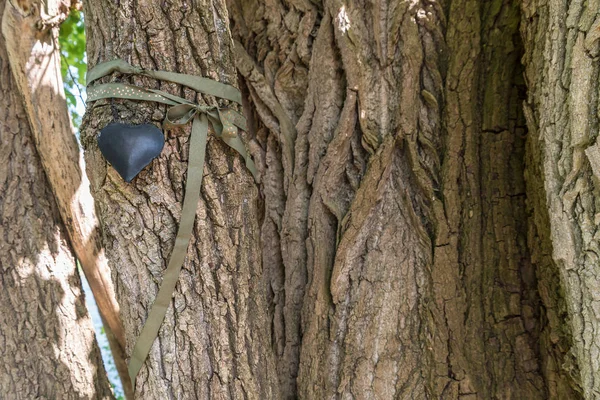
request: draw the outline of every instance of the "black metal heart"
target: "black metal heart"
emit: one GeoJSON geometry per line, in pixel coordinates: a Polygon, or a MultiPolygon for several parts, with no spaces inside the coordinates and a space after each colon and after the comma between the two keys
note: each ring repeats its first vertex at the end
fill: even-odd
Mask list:
{"type": "Polygon", "coordinates": [[[104,157],[122,177],[126,182],[130,182],[134,177],[156,157],[160,154],[164,145],[164,137],[162,131],[152,124],[133,125],[118,123],[111,123],[103,128],[97,138],[98,145],[104,157]]]}

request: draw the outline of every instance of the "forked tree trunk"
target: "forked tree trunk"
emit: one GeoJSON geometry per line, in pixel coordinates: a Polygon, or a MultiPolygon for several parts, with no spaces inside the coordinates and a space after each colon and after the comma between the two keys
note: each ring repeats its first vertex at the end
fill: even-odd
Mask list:
{"type": "MultiPolygon", "coordinates": [[[[598,322],[594,313],[595,261],[594,161],[597,126],[597,65],[590,64],[597,51],[595,13],[572,6],[571,33],[555,48],[552,40],[567,28],[557,22],[566,14],[557,1],[521,4],[513,0],[484,2],[474,0],[432,1],[254,1],[230,0],[228,6],[236,46],[233,51],[223,2],[88,3],[86,13],[90,64],[121,57],[141,67],[192,73],[235,84],[232,53],[248,100],[249,144],[263,176],[259,198],[244,167],[219,142],[211,141],[195,236],[172,308],[138,382],[138,395],[145,398],[194,397],[320,398],[577,399],[584,393],[591,398],[598,383],[594,338],[598,322]],[[569,120],[579,132],[569,151],[558,143],[569,120]],[[578,166],[564,193],[552,190],[573,165],[578,166]],[[585,79],[569,78],[579,67],[585,79]],[[575,69],[563,60],[579,60],[575,69]],[[581,115],[591,121],[582,128],[581,115]],[[576,107],[560,108],[565,100],[576,107]]],[[[107,248],[125,321],[129,352],[139,332],[172,247],[179,212],[189,130],[168,132],[164,154],[127,186],[100,156],[93,137],[112,119],[110,102],[98,102],[84,121],[89,170],[105,227],[107,248]]],[[[120,119],[136,123],[162,120],[164,109],[155,105],[114,101],[120,119]]],[[[178,87],[145,79],[114,76],[118,79],[181,93],[178,87]]]]}
{"type": "MultiPolygon", "coordinates": [[[[32,130],[18,89],[10,69],[4,39],[0,36],[0,314],[0,399],[113,399],[95,339],[91,320],[86,308],[73,253],[68,241],[68,234],[60,219],[59,212],[35,147],[32,130]]],[[[0,21],[4,10],[5,0],[0,0],[0,21]]]]}
{"type": "MultiPolygon", "coordinates": [[[[141,399],[194,398],[278,398],[278,389],[272,354],[269,350],[269,322],[262,282],[262,268],[259,247],[259,201],[257,188],[243,161],[218,140],[209,139],[201,196],[193,236],[173,301],[146,363],[138,376],[136,394],[141,399]]],[[[129,184],[125,183],[101,156],[95,139],[100,130],[114,118],[110,101],[98,101],[88,109],[82,125],[82,136],[89,178],[103,224],[105,248],[112,271],[126,336],[129,355],[146,318],[174,244],[176,229],[179,223],[187,163],[190,127],[165,131],[166,143],[161,155],[129,184]]],[[[228,26],[228,15],[223,1],[204,2],[114,1],[105,0],[84,2],[89,70],[98,63],[119,58],[147,69],[173,71],[207,77],[233,85],[237,82],[232,56],[232,42],[228,26]]],[[[155,103],[139,103],[115,100],[114,109],[118,120],[131,123],[162,123],[165,108],[155,103]]],[[[163,90],[195,100],[194,96],[173,84],[137,77],[116,76],[105,78],[163,90]]],[[[209,104],[216,104],[215,98],[205,98],[209,104]]]]}

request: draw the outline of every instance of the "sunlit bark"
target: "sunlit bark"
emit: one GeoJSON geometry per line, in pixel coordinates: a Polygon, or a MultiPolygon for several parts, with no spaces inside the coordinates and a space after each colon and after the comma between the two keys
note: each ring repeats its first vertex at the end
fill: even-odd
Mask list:
{"type": "MultiPolygon", "coordinates": [[[[95,339],[92,323],[85,306],[81,285],[67,231],[60,218],[60,214],[35,145],[33,130],[24,106],[25,100],[19,90],[10,67],[6,40],[0,35],[0,353],[0,399],[113,399],[95,339]]],[[[5,9],[5,0],[0,2],[0,20],[5,9]]],[[[40,63],[48,62],[47,57],[39,56],[40,63]]]]}

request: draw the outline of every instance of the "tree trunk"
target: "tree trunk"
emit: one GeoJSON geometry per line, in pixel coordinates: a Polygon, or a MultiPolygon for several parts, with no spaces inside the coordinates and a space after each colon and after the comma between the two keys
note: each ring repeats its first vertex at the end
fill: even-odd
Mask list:
{"type": "Polygon", "coordinates": [[[232,0],[229,6],[234,23],[233,34],[243,44],[236,48],[236,62],[246,84],[256,120],[256,156],[263,160],[265,217],[262,227],[263,254],[281,390],[285,397],[318,398],[576,398],[579,378],[570,361],[571,331],[564,321],[566,315],[558,266],[549,255],[553,246],[541,186],[532,178],[539,165],[531,148],[526,152],[527,130],[521,106],[525,91],[520,62],[524,50],[519,35],[519,1],[481,3],[471,0],[457,0],[444,4],[433,2],[272,2],[260,4],[232,0]]]}
{"type": "MultiPolygon", "coordinates": [[[[594,175],[600,179],[600,159],[593,145],[598,127],[597,80],[598,25],[594,5],[573,4],[569,25],[561,25],[566,5],[530,2],[504,1],[455,0],[451,2],[287,1],[252,2],[229,0],[236,49],[232,50],[223,3],[150,2],[142,7],[136,2],[87,4],[88,56],[92,65],[118,57],[141,67],[205,75],[227,83],[235,82],[231,58],[233,52],[247,102],[249,145],[263,177],[258,204],[255,189],[241,163],[217,141],[211,141],[195,236],[174,302],[137,386],[139,396],[306,398],[574,399],[594,396],[598,372],[594,304],[595,230],[594,175]],[[567,150],[561,145],[563,133],[577,138],[567,150]]],[[[123,312],[129,353],[148,311],[172,245],[179,212],[189,130],[167,132],[167,150],[129,186],[100,157],[93,137],[111,120],[111,102],[97,102],[85,120],[86,157],[105,230],[108,251],[123,312]]],[[[164,109],[156,105],[113,101],[119,119],[136,123],[162,120],[164,109]]],[[[124,80],[181,94],[177,86],[115,75],[112,80],[124,80]]]]}
{"type": "Polygon", "coordinates": [[[575,361],[567,364],[574,375],[580,376],[580,385],[586,398],[597,398],[600,394],[600,281],[598,271],[600,248],[598,228],[600,216],[597,212],[600,199],[600,149],[597,139],[600,126],[599,122],[600,66],[597,59],[600,54],[600,1],[570,2],[528,0],[523,3],[523,21],[522,32],[525,44],[526,79],[528,91],[525,113],[531,132],[529,139],[530,154],[535,157],[542,181],[538,184],[544,191],[539,203],[547,205],[540,210],[548,210],[547,223],[552,246],[547,253],[558,267],[566,298],[566,310],[573,342],[572,355],[575,361]]]}
{"type": "Polygon", "coordinates": [[[58,24],[67,17],[71,1],[54,0],[48,1],[31,0],[16,4],[7,1],[2,23],[2,29],[10,64],[32,131],[34,143],[55,199],[73,250],[81,265],[92,291],[104,325],[117,368],[124,383],[124,391],[130,397],[131,393],[124,356],[125,341],[117,303],[99,231],[98,223],[87,177],[84,171],[83,156],[75,137],[63,91],[63,85],[60,69],[60,52],[57,44],[58,24]]]}
{"type": "MultiPolygon", "coordinates": [[[[0,35],[0,165],[0,280],[0,395],[1,399],[106,399],[113,398],[102,364],[91,321],[86,309],[73,253],[34,143],[33,134],[20,95],[9,66],[6,44],[0,35]]],[[[0,20],[4,11],[5,1],[0,0],[0,20]]]]}
{"type": "MultiPolygon", "coordinates": [[[[256,187],[242,160],[218,140],[209,139],[202,191],[192,240],[172,304],[149,356],[137,379],[136,397],[146,399],[185,398],[279,398],[272,354],[269,350],[270,336],[262,282],[258,224],[259,204],[256,187]]],[[[123,320],[129,354],[147,316],[172,249],[180,216],[187,162],[190,127],[165,131],[166,143],[161,155],[130,184],[125,183],[101,156],[94,137],[112,118],[112,106],[119,120],[133,123],[162,122],[165,109],[157,104],[115,100],[95,102],[88,110],[82,124],[82,139],[92,190],[103,226],[104,240],[123,320]]],[[[232,44],[225,5],[221,0],[210,2],[138,2],[133,0],[114,2],[106,0],[84,2],[89,68],[101,62],[119,58],[147,69],[173,71],[207,77],[236,86],[236,75],[232,59],[232,44]]],[[[159,89],[195,100],[195,95],[172,84],[137,77],[115,76],[109,80],[131,81],[138,85],[159,89]]],[[[217,104],[214,98],[199,99],[209,104],[217,104]]]]}

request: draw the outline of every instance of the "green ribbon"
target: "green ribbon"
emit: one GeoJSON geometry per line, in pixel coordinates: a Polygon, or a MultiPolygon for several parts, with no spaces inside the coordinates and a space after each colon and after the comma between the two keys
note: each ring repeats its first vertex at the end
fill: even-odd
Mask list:
{"type": "MultiPolygon", "coordinates": [[[[238,134],[238,128],[246,131],[246,122],[244,116],[232,109],[198,105],[185,99],[159,90],[143,88],[123,83],[108,83],[88,87],[88,102],[102,99],[115,98],[163,103],[169,105],[164,124],[175,126],[184,125],[192,121],[192,131],[190,140],[187,178],[180,222],[173,251],[156,298],[134,347],[128,367],[129,376],[134,388],[136,377],[148,355],[169,307],[178,278],[187,253],[187,249],[190,241],[200,194],[209,124],[213,127],[214,134],[243,157],[247,168],[259,183],[259,179],[255,166],[238,134]]],[[[241,94],[236,88],[210,79],[164,71],[151,71],[132,66],[121,59],[99,64],[87,74],[87,84],[115,72],[148,76],[155,79],[167,81],[190,87],[198,92],[218,97],[241,104],[241,94]]]]}

